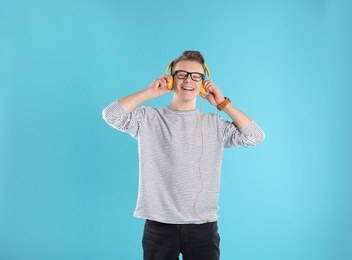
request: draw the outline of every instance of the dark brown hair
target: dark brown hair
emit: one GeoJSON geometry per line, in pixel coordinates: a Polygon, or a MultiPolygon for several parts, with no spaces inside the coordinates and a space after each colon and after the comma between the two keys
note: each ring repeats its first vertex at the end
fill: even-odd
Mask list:
{"type": "Polygon", "coordinates": [[[189,61],[195,61],[199,63],[203,66],[203,67],[205,71],[204,63],[205,65],[205,61],[203,56],[199,51],[187,50],[188,51],[184,51],[182,55],[173,61],[171,65],[171,72],[173,75],[173,69],[176,64],[180,61],[186,60],[189,61]]]}

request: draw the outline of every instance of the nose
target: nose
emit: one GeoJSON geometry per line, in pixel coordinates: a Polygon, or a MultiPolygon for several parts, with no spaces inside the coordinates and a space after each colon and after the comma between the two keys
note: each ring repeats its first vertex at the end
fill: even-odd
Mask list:
{"type": "Polygon", "coordinates": [[[190,79],[191,79],[191,75],[192,74],[188,73],[184,80],[184,82],[190,82],[189,78],[190,79]]]}

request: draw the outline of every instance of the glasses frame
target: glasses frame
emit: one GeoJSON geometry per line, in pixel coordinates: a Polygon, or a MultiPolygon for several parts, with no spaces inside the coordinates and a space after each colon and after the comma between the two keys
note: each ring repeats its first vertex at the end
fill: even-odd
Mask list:
{"type": "Polygon", "coordinates": [[[204,74],[197,72],[190,72],[183,70],[178,70],[174,72],[173,76],[177,75],[176,76],[177,78],[182,80],[186,80],[190,74],[192,80],[196,82],[199,82],[204,81],[204,74]],[[183,72],[187,74],[186,77],[182,78],[181,79],[178,75],[178,72],[183,72]],[[200,80],[196,80],[193,78],[193,74],[201,75],[201,79],[200,80]]]}

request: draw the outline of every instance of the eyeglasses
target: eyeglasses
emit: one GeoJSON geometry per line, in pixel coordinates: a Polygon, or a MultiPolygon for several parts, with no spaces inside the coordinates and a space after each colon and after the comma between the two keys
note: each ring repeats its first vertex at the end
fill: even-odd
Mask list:
{"type": "Polygon", "coordinates": [[[194,72],[189,72],[182,70],[178,70],[174,72],[174,75],[179,79],[184,80],[188,78],[188,75],[191,75],[191,79],[194,81],[199,82],[203,80],[204,79],[204,75],[202,73],[194,72]]]}

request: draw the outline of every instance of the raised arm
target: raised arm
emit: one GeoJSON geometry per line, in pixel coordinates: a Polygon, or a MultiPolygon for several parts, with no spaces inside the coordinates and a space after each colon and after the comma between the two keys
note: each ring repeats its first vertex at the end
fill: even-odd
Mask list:
{"type": "Polygon", "coordinates": [[[166,85],[169,80],[169,76],[168,75],[164,75],[159,78],[155,79],[148,87],[140,91],[130,95],[124,97],[118,100],[119,103],[125,110],[130,112],[144,102],[166,94],[170,93],[171,90],[167,89],[166,85]]]}
{"type": "MultiPolygon", "coordinates": [[[[224,112],[228,114],[235,124],[239,129],[246,127],[252,120],[252,119],[233,105],[230,103],[228,103],[223,110],[224,112]]],[[[220,91],[218,87],[216,87],[212,81],[205,81],[204,86],[209,93],[208,95],[202,95],[203,98],[208,100],[212,105],[217,106],[225,100],[225,99],[223,95],[220,91]]]]}

